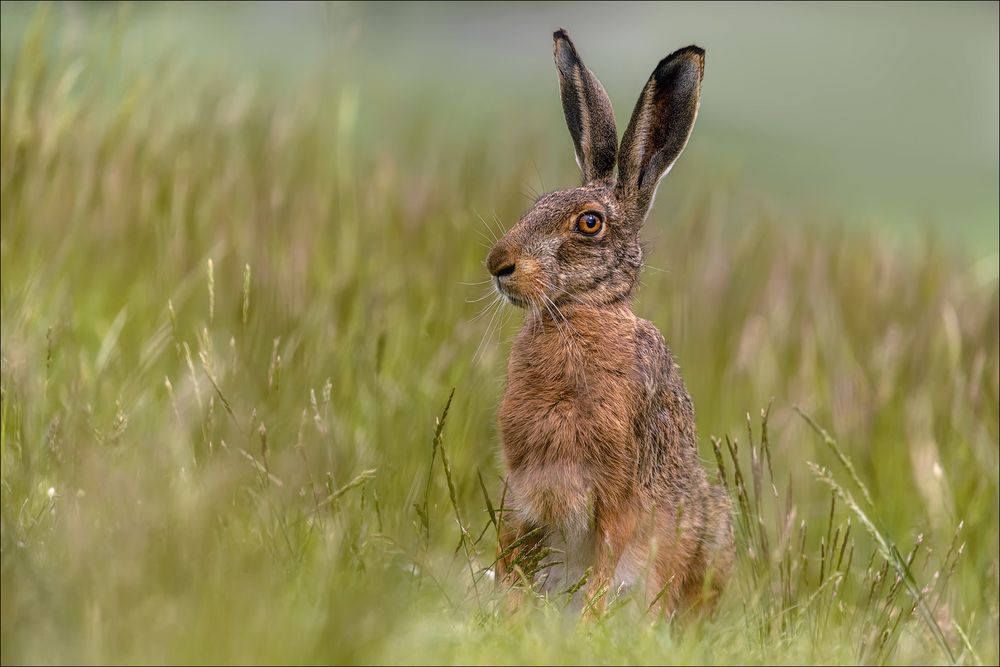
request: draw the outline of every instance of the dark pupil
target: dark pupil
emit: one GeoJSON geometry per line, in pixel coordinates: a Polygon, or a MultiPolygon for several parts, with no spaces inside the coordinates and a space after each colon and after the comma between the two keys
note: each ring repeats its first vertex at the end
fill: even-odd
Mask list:
{"type": "Polygon", "coordinates": [[[598,220],[596,216],[592,214],[586,214],[583,218],[584,227],[588,230],[592,230],[598,226],[598,220]]]}

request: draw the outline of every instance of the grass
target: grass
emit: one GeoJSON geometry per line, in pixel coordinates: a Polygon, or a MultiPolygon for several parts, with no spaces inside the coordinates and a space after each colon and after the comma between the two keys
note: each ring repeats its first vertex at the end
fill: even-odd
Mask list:
{"type": "Polygon", "coordinates": [[[799,213],[718,180],[695,151],[665,183],[647,229],[649,262],[635,310],[659,326],[679,359],[694,399],[706,465],[728,485],[737,506],[738,566],[715,619],[654,619],[626,594],[593,622],[563,611],[564,598],[534,599],[513,615],[489,577],[503,497],[494,418],[516,312],[483,311],[485,244],[528,205],[525,195],[557,163],[562,184],[576,180],[564,134],[504,121],[505,109],[484,110],[459,126],[426,104],[398,114],[398,94],[352,79],[348,67],[322,62],[290,92],[172,57],[130,69],[116,60],[115,45],[130,25],[111,14],[81,37],[41,12],[3,63],[0,138],[2,396],[0,432],[2,663],[27,662],[538,662],[994,663],[998,662],[998,457],[1000,376],[997,274],[928,232],[905,247],[876,232],[802,221],[799,213]]]}

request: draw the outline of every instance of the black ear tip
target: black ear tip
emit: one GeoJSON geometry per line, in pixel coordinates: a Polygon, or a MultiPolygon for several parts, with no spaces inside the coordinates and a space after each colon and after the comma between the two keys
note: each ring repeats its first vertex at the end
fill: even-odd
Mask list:
{"type": "Polygon", "coordinates": [[[668,59],[681,58],[690,58],[696,60],[703,65],[705,57],[705,50],[697,45],[690,45],[676,51],[668,57],[668,59]]]}
{"type": "Polygon", "coordinates": [[[679,71],[678,67],[685,69],[693,64],[696,68],[700,77],[704,70],[705,56],[705,50],[695,45],[690,45],[675,51],[660,61],[653,74],[659,79],[670,77],[674,73],[679,71]]]}
{"type": "Polygon", "coordinates": [[[705,58],[705,50],[702,48],[695,45],[691,45],[685,48],[688,52],[697,58],[703,63],[705,58]]]}
{"type": "Polygon", "coordinates": [[[555,59],[558,67],[566,74],[579,62],[579,57],[573,43],[565,29],[560,28],[553,33],[555,59]]]}

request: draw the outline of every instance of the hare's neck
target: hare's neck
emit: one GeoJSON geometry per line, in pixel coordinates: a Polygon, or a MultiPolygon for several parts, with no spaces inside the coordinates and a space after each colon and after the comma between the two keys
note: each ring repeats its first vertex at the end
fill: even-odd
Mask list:
{"type": "Polygon", "coordinates": [[[599,306],[570,304],[533,311],[526,317],[523,332],[530,339],[549,338],[560,340],[567,346],[580,346],[597,350],[610,338],[618,338],[633,331],[635,326],[636,318],[628,302],[621,302],[616,304],[599,306]]]}
{"type": "Polygon", "coordinates": [[[571,395],[579,391],[590,392],[600,385],[602,376],[621,374],[635,360],[634,345],[637,320],[629,307],[608,308],[576,307],[555,314],[544,311],[529,314],[511,352],[508,380],[513,386],[525,381],[532,388],[539,382],[555,390],[559,396],[571,395]]]}

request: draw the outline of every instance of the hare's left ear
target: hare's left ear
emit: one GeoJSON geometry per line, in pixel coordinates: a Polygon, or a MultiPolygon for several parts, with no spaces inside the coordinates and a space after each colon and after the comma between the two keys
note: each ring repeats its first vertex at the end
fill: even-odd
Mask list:
{"type": "Polygon", "coordinates": [[[573,141],[578,165],[581,170],[584,184],[594,181],[612,181],[614,174],[617,140],[617,135],[612,107],[608,96],[599,80],[584,65],[567,33],[561,29],[554,33],[554,56],[559,78],[561,99],[567,124],[573,141]]]}
{"type": "Polygon", "coordinates": [[[643,215],[650,204],[660,179],[668,173],[686,145],[692,131],[698,111],[704,67],[704,50],[696,46],[688,46],[669,55],[658,64],[640,95],[628,127],[622,139],[618,158],[619,168],[617,189],[619,198],[635,200],[643,215]]]}

